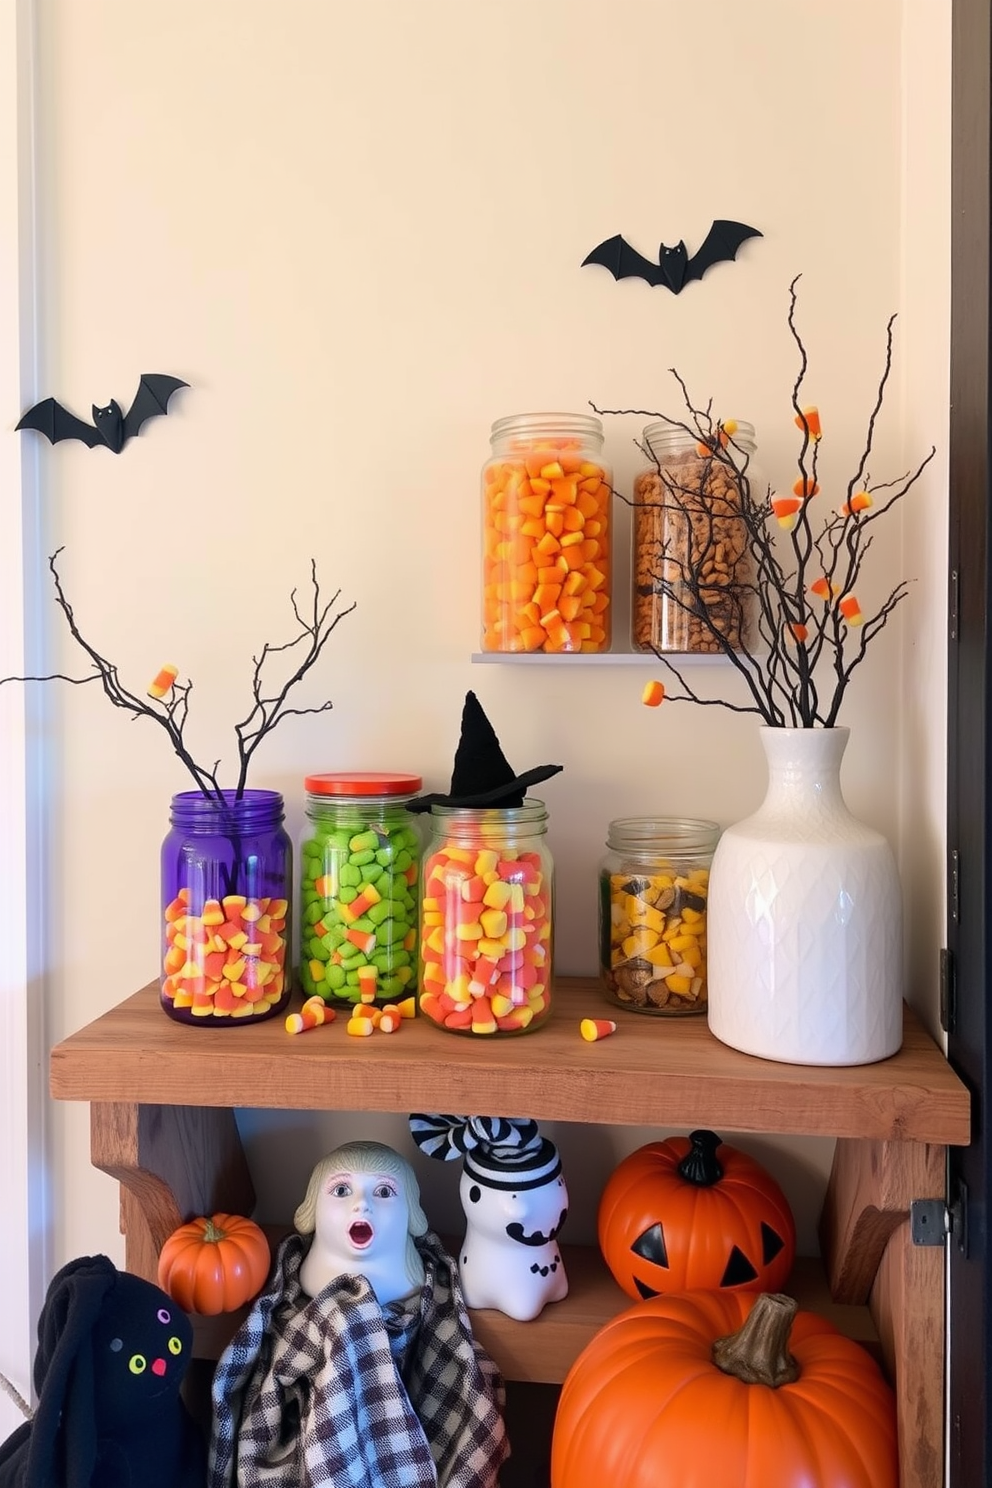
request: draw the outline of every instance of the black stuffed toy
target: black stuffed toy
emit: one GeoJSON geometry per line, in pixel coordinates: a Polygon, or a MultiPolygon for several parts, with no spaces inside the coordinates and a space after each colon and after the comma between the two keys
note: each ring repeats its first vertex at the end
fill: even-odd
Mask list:
{"type": "Polygon", "coordinates": [[[192,1328],[188,1318],[158,1286],[116,1268],[106,1255],[72,1260],[56,1274],[49,1287],[38,1325],[38,1347],[32,1372],[39,1403],[33,1418],[0,1445],[0,1488],[204,1488],[206,1477],[205,1441],[178,1394],[191,1356],[192,1328]]]}

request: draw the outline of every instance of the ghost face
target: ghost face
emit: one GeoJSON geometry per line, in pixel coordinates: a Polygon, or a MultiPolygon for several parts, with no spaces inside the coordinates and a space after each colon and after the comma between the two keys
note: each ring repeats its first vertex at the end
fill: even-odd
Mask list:
{"type": "Polygon", "coordinates": [[[460,1185],[460,1196],[468,1224],[475,1232],[506,1244],[517,1244],[534,1249],[554,1243],[567,1217],[568,1196],[564,1181],[560,1174],[547,1183],[519,1190],[499,1189],[479,1184],[471,1175],[463,1172],[460,1185]]]}

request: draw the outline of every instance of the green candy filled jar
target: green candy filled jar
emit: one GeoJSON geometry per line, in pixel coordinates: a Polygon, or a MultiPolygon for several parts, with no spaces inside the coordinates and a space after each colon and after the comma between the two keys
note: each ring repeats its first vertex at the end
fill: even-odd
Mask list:
{"type": "Polygon", "coordinates": [[[305,777],[306,824],[300,845],[300,983],[305,996],[319,995],[329,1003],[350,1008],[358,1004],[377,1005],[400,1002],[416,994],[417,977],[420,835],[416,818],[405,807],[423,785],[420,776],[374,772],[343,772],[305,777]]]}

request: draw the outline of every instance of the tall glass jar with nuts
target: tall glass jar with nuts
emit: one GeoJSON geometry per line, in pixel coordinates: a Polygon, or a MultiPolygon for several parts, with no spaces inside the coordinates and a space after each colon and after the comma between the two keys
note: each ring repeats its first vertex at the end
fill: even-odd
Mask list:
{"type": "Polygon", "coordinates": [[[720,654],[728,646],[738,651],[748,645],[752,588],[752,562],[741,507],[741,479],[754,483],[754,427],[744,422],[716,425],[709,443],[679,426],[658,420],[643,429],[642,447],[651,462],[635,478],[633,502],[631,640],[634,651],[691,654],[720,654]]]}
{"type": "Polygon", "coordinates": [[[705,1012],[707,1005],[706,952],[709,868],[721,831],[717,823],[706,820],[638,817],[613,820],[608,827],[608,852],[600,864],[599,923],[600,976],[610,999],[620,1007],[649,1014],[681,1015],[705,1012]]]}

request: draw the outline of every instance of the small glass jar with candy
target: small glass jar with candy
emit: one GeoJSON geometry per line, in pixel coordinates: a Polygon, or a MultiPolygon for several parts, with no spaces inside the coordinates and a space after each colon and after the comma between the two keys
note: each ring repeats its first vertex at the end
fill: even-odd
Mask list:
{"type": "Polygon", "coordinates": [[[167,1015],[191,1025],[231,1027],[273,1016],[284,1008],[292,991],[289,916],[292,893],[292,842],[284,827],[283,797],[273,790],[220,791],[216,797],[195,791],[176,794],[171,801],[171,827],[161,850],[162,923],[161,1004],[167,1015]]]}
{"type": "Polygon", "coordinates": [[[431,837],[423,859],[420,935],[420,1012],[448,1031],[487,1036],[524,1033],[542,1026],[551,1011],[553,931],[553,862],[546,842],[547,812],[543,801],[527,797],[519,807],[461,808],[435,804],[431,806],[431,837]]]}
{"type": "Polygon", "coordinates": [[[422,786],[421,776],[375,772],[339,772],[305,777],[307,823],[300,843],[300,981],[306,996],[319,995],[329,1003],[382,1005],[415,995],[420,837],[417,819],[406,810],[406,804],[422,786]]]}
{"type": "Polygon", "coordinates": [[[617,1006],[642,1013],[668,1016],[701,1013],[707,1009],[706,943],[709,871],[721,828],[709,820],[640,817],[616,819],[609,824],[607,844],[609,850],[600,864],[599,922],[600,974],[608,995],[617,1006]]]}

